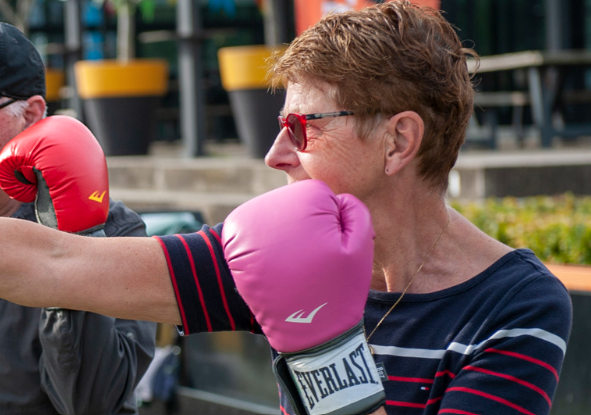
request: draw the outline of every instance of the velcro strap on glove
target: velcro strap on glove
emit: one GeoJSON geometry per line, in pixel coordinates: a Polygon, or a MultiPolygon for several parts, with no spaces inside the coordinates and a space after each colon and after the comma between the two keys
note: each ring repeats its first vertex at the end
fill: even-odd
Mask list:
{"type": "Polygon", "coordinates": [[[274,371],[282,387],[299,415],[364,415],[373,412],[385,403],[385,393],[374,361],[367,344],[361,322],[352,329],[335,339],[319,346],[300,352],[280,355],[274,362],[274,371]],[[285,379],[288,372],[291,379],[285,379]],[[303,407],[306,412],[301,412],[303,407]]]}
{"type": "MultiPolygon", "coordinates": [[[[36,176],[37,192],[35,202],[35,211],[38,223],[54,229],[59,229],[57,217],[54,204],[51,195],[49,187],[42,173],[37,168],[33,167],[32,170],[36,176]]],[[[102,237],[106,236],[104,232],[104,223],[93,227],[92,228],[77,232],[77,234],[85,236],[102,237]]],[[[26,176],[22,177],[26,180],[26,176]]],[[[18,179],[22,182],[21,178],[18,179]]]]}
{"type": "Polygon", "coordinates": [[[54,205],[51,197],[50,190],[41,172],[37,168],[32,168],[37,178],[37,193],[35,201],[35,210],[38,222],[43,225],[54,229],[58,229],[58,224],[54,205]]]}

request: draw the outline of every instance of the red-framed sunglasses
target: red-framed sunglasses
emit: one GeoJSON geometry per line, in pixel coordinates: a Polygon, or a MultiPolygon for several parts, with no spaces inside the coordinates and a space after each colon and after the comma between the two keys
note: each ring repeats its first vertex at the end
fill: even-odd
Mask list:
{"type": "Polygon", "coordinates": [[[338,111],[334,112],[309,114],[304,114],[290,113],[285,117],[279,116],[278,118],[280,129],[287,128],[289,136],[297,151],[304,151],[307,146],[306,121],[332,117],[337,117],[353,115],[355,114],[351,111],[338,111]]]}

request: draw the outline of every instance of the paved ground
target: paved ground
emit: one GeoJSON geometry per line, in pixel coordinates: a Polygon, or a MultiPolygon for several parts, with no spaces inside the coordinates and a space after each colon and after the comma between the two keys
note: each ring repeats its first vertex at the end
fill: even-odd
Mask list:
{"type": "Polygon", "coordinates": [[[217,395],[213,395],[199,391],[186,388],[180,388],[179,392],[173,401],[166,403],[157,401],[153,402],[148,406],[142,406],[139,410],[139,415],[268,415],[275,414],[279,415],[279,409],[247,403],[242,403],[229,396],[227,397],[217,395]]]}

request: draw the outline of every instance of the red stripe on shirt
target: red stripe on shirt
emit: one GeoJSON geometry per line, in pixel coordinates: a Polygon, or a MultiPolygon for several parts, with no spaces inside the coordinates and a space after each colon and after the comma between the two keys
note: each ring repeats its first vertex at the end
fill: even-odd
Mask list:
{"type": "Polygon", "coordinates": [[[426,404],[409,402],[398,401],[388,400],[386,401],[386,405],[403,407],[418,408],[424,409],[429,405],[431,405],[438,402],[442,400],[442,397],[432,399],[428,400],[426,404]]]}
{"type": "Polygon", "coordinates": [[[255,323],[256,321],[254,316],[252,312],[250,312],[250,317],[251,333],[255,334],[255,323]]]}
{"type": "Polygon", "coordinates": [[[535,414],[503,398],[487,393],[473,389],[464,387],[451,387],[446,390],[446,392],[454,391],[468,393],[477,395],[500,403],[510,407],[522,413],[529,415],[535,415],[535,414]]]}
{"type": "Polygon", "coordinates": [[[513,376],[492,371],[485,369],[472,366],[467,366],[463,368],[466,370],[470,370],[490,375],[500,377],[505,379],[510,380],[526,387],[533,390],[541,395],[547,402],[550,407],[551,405],[551,400],[545,391],[538,387],[528,382],[513,376]]]}
{"type": "Polygon", "coordinates": [[[541,366],[552,372],[557,382],[559,381],[559,376],[556,369],[549,364],[545,362],[523,354],[507,351],[492,348],[488,348],[484,352],[497,353],[513,357],[531,362],[541,366]]]}
{"type": "MultiPolygon", "coordinates": [[[[255,324],[256,320],[255,317],[251,311],[250,314],[250,319],[251,329],[251,333],[255,333],[255,324]]],[[[223,246],[220,235],[213,229],[210,229],[210,233],[215,237],[222,248],[223,250],[223,246]]]]}
{"type": "MultiPolygon", "coordinates": [[[[397,376],[388,376],[389,381],[409,382],[420,383],[426,383],[433,384],[435,379],[421,378],[405,377],[397,376]]],[[[456,375],[446,369],[445,371],[437,372],[434,377],[448,376],[453,379],[456,375]]]]}
{"type": "Polygon", "coordinates": [[[427,406],[430,405],[431,405],[440,401],[444,398],[442,397],[437,397],[439,398],[434,398],[427,401],[427,406]]]}
{"type": "Polygon", "coordinates": [[[209,315],[206,307],[204,298],[195,267],[194,259],[185,238],[181,235],[176,235],[182,242],[190,262],[192,272],[194,281],[196,286],[201,306],[206,323],[208,331],[211,332],[213,331],[209,315]]]}
{"type": "Polygon", "coordinates": [[[186,335],[190,334],[188,328],[185,312],[180,298],[178,286],[176,281],[176,277],[173,270],[170,257],[166,246],[160,238],[156,236],[153,237],[158,241],[162,248],[166,259],[169,272],[174,289],[175,295],[177,302],[184,331],[186,335]]]}
{"type": "MultiPolygon", "coordinates": [[[[424,408],[437,402],[442,400],[442,397],[439,397],[428,400],[426,404],[412,403],[408,402],[396,401],[387,401],[386,404],[393,406],[409,407],[418,408],[424,408]]],[[[433,384],[435,380],[423,378],[401,377],[393,376],[388,376],[388,381],[412,382],[433,384]]],[[[452,378],[456,377],[454,374],[446,370],[446,371],[437,372],[435,377],[448,375],[452,378]]]]}
{"type": "MultiPolygon", "coordinates": [[[[254,327],[255,329],[255,324],[256,320],[249,306],[250,316],[250,332],[253,333],[255,332],[254,327]]],[[[224,246],[223,244],[222,246],[222,238],[221,238],[219,233],[217,233],[214,229],[210,229],[211,234],[215,237],[222,248],[223,250],[224,246]]],[[[225,259],[225,254],[224,256],[224,261],[225,259]]]]}
{"type": "Polygon", "coordinates": [[[457,414],[464,415],[479,415],[474,413],[457,409],[446,408],[439,411],[438,414],[445,413],[457,414]]]}
{"type": "Polygon", "coordinates": [[[220,235],[213,229],[210,229],[210,233],[215,237],[220,245],[221,246],[223,246],[222,243],[220,235]]]}
{"type": "Polygon", "coordinates": [[[407,382],[422,383],[426,383],[433,384],[434,380],[433,379],[421,378],[403,377],[399,376],[388,376],[388,380],[391,381],[407,382]]]}
{"type": "Polygon", "coordinates": [[[448,376],[452,379],[454,379],[456,375],[450,371],[448,370],[444,370],[446,371],[441,371],[436,373],[435,377],[448,376]]]}
{"type": "Polygon", "coordinates": [[[398,401],[387,400],[385,405],[392,406],[406,407],[413,408],[419,408],[424,409],[426,406],[426,404],[415,403],[398,401]]]}
{"type": "Polygon", "coordinates": [[[209,240],[203,231],[197,232],[203,237],[209,249],[212,260],[215,268],[218,284],[220,291],[221,298],[231,326],[231,328],[234,332],[236,329],[235,322],[231,315],[223,286],[221,279],[221,275],[220,272],[211,242],[209,240]]]}

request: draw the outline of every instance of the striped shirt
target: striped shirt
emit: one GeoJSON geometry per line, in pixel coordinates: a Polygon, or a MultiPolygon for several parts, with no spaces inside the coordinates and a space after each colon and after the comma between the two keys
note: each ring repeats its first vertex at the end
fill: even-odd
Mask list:
{"type": "MultiPolygon", "coordinates": [[[[370,339],[377,363],[383,365],[389,378],[384,383],[387,397],[386,410],[389,415],[450,414],[507,414],[548,414],[557,385],[572,321],[572,308],[568,292],[558,279],[549,272],[530,250],[522,249],[507,254],[482,273],[459,285],[440,291],[427,294],[407,294],[370,339]]],[[[221,224],[213,228],[205,226],[199,233],[158,237],[166,256],[183,323],[182,330],[185,335],[207,331],[241,330],[262,333],[248,307],[237,292],[222,252],[220,240],[221,224]]],[[[401,294],[371,291],[365,310],[366,333],[370,332],[401,294]]],[[[283,414],[294,415],[286,397],[280,392],[280,409],[283,414]]]]}

